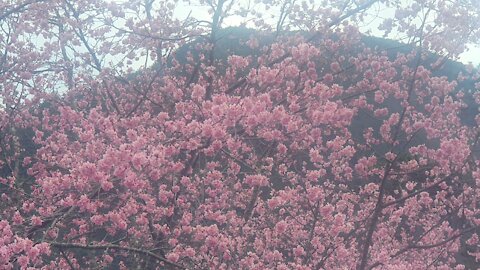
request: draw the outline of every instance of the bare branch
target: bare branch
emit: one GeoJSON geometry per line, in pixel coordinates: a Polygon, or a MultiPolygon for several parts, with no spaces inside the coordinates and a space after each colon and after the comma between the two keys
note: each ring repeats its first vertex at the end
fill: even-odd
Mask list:
{"type": "Polygon", "coordinates": [[[57,248],[77,249],[94,250],[105,250],[109,249],[129,251],[132,252],[149,256],[157,260],[180,269],[188,269],[182,265],[169,260],[150,251],[138,248],[116,245],[112,244],[100,245],[84,245],[72,243],[49,242],[50,245],[57,248]]]}

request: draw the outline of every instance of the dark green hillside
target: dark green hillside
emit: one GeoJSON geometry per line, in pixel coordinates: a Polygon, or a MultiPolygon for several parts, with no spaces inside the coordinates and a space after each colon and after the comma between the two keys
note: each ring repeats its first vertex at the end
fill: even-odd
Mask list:
{"type": "MultiPolygon", "coordinates": [[[[226,59],[231,55],[248,56],[257,57],[263,52],[258,50],[253,50],[246,45],[246,41],[253,37],[257,38],[259,42],[259,48],[272,43],[275,39],[273,34],[255,32],[255,30],[242,27],[228,27],[230,28],[221,29],[217,35],[214,52],[214,58],[220,66],[226,64],[226,59]]],[[[459,62],[446,59],[441,59],[440,56],[431,53],[423,60],[422,65],[426,67],[430,67],[437,62],[442,63],[431,68],[432,74],[439,77],[446,76],[449,81],[456,80],[460,74],[466,75],[467,79],[458,82],[457,90],[465,92],[467,106],[462,109],[461,116],[463,122],[470,126],[476,125],[474,118],[478,111],[478,104],[474,102],[473,94],[477,80],[472,79],[465,65],[459,62]]],[[[363,36],[356,53],[360,53],[362,49],[362,44],[367,48],[379,53],[385,53],[390,59],[394,59],[400,54],[407,54],[414,50],[413,46],[398,42],[398,41],[369,36],[363,36]]],[[[180,48],[173,54],[173,58],[182,63],[187,63],[187,54],[191,54],[197,64],[199,54],[204,52],[199,50],[197,44],[210,41],[204,37],[196,40],[180,48]]],[[[308,38],[311,34],[304,33],[299,33],[308,38]]],[[[292,32],[292,35],[299,34],[298,32],[292,32]]],[[[171,65],[171,58],[168,65],[171,65]]]]}

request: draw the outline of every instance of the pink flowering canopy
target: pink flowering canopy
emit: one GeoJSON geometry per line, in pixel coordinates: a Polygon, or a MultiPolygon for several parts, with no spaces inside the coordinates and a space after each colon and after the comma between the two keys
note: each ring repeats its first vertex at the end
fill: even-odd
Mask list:
{"type": "Polygon", "coordinates": [[[390,0],[260,1],[210,0],[206,1],[148,0],[113,1],[105,0],[0,0],[0,269],[460,269],[476,269],[480,263],[480,190],[479,131],[480,75],[473,67],[451,62],[480,40],[480,5],[475,0],[455,1],[433,0],[411,1],[390,0]],[[365,43],[369,31],[402,41],[373,46],[365,43]],[[227,28],[233,21],[244,27],[227,28]]]}

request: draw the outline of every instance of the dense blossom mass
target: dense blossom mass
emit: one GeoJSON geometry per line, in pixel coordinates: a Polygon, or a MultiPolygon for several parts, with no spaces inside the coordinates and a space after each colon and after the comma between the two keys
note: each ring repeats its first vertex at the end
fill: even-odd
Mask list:
{"type": "Polygon", "coordinates": [[[476,0],[451,1],[441,0],[403,1],[397,0],[251,1],[211,0],[195,2],[142,0],[119,1],[95,0],[0,0],[0,269],[458,269],[476,269],[480,263],[480,190],[479,132],[480,74],[472,67],[452,62],[470,45],[480,41],[480,6],[476,0]],[[367,38],[365,29],[372,28],[375,33],[380,32],[403,43],[367,38]],[[198,15],[208,9],[210,20],[198,15]],[[243,27],[226,27],[236,22],[243,27]]]}

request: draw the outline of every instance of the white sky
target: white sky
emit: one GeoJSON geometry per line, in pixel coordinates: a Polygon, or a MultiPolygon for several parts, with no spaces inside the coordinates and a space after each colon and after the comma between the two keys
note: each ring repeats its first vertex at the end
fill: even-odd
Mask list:
{"type": "MultiPolygon", "coordinates": [[[[211,21],[212,15],[208,13],[208,8],[204,6],[194,5],[181,5],[181,4],[176,7],[174,14],[179,19],[185,19],[189,14],[195,18],[204,20],[211,21]]],[[[369,10],[371,19],[366,27],[361,27],[361,31],[364,32],[370,31],[371,35],[382,37],[383,33],[376,28],[380,22],[380,16],[387,17],[394,16],[394,10],[380,7],[376,7],[376,8],[369,10]]],[[[475,66],[480,65],[480,46],[476,43],[467,45],[468,50],[460,55],[459,61],[465,64],[471,63],[475,66]]],[[[222,25],[223,27],[240,25],[246,19],[236,16],[238,17],[230,17],[224,20],[222,25]]],[[[278,15],[279,7],[277,8],[273,8],[268,11],[263,10],[260,12],[267,14],[274,14],[278,15]]],[[[255,0],[236,0],[239,4],[246,5],[250,1],[253,3],[255,0]]],[[[271,21],[275,22],[276,18],[271,21]]]]}
{"type": "Polygon", "coordinates": [[[466,64],[467,64],[470,62],[475,66],[480,65],[480,46],[472,44],[473,45],[467,46],[469,47],[469,51],[467,51],[460,55],[460,61],[466,64]]]}

